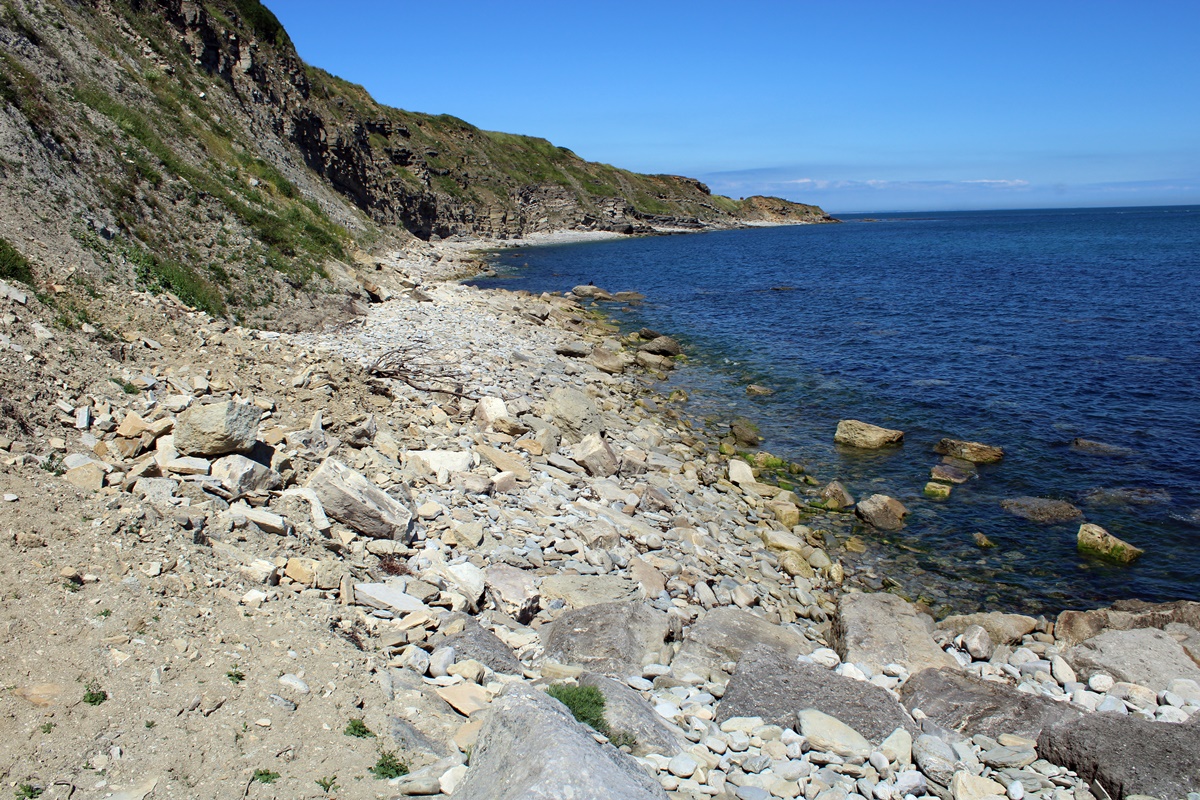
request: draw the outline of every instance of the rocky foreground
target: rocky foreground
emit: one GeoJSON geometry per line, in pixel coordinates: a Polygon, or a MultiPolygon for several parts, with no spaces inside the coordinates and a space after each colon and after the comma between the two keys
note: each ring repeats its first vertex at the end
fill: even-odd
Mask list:
{"type": "Polygon", "coordinates": [[[17,287],[0,286],[3,370],[27,381],[6,408],[0,515],[0,685],[0,774],[17,797],[150,798],[248,797],[663,798],[886,800],[893,798],[1198,798],[1200,786],[1200,603],[1130,604],[1045,619],[995,612],[935,620],[899,596],[844,588],[836,543],[823,535],[817,488],[785,491],[695,434],[653,387],[679,346],[654,332],[622,340],[576,297],[535,297],[430,281],[457,271],[455,250],[381,260],[370,313],[360,323],[320,334],[286,335],[235,328],[164,296],[126,295],[128,328],[106,353],[54,323],[47,308],[17,287]]]}

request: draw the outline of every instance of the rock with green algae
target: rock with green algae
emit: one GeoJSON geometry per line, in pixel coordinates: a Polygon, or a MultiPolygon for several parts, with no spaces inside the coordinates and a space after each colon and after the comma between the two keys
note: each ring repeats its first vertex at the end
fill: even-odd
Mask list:
{"type": "Polygon", "coordinates": [[[1143,554],[1144,550],[1130,544],[1111,534],[1099,525],[1085,523],[1080,526],[1077,539],[1078,551],[1108,560],[1128,564],[1143,554]]]}

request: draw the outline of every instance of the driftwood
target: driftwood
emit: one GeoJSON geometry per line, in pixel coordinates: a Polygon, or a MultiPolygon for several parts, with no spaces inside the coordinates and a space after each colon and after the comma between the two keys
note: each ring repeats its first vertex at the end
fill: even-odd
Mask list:
{"type": "Polygon", "coordinates": [[[446,394],[465,399],[478,400],[478,396],[464,391],[461,373],[430,355],[419,342],[409,345],[394,348],[380,355],[367,368],[371,375],[382,378],[398,380],[419,391],[446,394]]]}

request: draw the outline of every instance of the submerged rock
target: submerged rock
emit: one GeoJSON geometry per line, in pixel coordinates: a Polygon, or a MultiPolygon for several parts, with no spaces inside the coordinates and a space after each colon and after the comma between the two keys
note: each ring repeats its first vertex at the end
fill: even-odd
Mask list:
{"type": "Polygon", "coordinates": [[[904,432],[897,430],[884,428],[873,424],[863,422],[858,420],[848,419],[839,422],[834,436],[834,441],[839,444],[862,449],[877,449],[892,444],[898,444],[903,440],[904,432]]]}
{"type": "Polygon", "coordinates": [[[997,463],[1003,459],[1004,453],[1002,448],[976,442],[943,438],[934,446],[934,452],[941,455],[946,455],[975,463],[997,463]]]}
{"type": "Polygon", "coordinates": [[[1095,524],[1085,523],[1080,526],[1077,536],[1077,547],[1079,551],[1108,560],[1123,563],[1129,563],[1143,554],[1144,550],[1128,543],[1111,534],[1103,528],[1095,524]]]}
{"type": "Polygon", "coordinates": [[[1002,508],[1012,514],[1035,522],[1048,524],[1073,521],[1082,517],[1082,511],[1075,506],[1065,501],[1052,499],[1032,497],[1019,497],[1004,500],[1000,503],[1002,508]]]}
{"type": "Polygon", "coordinates": [[[1125,456],[1132,455],[1133,451],[1128,448],[1083,438],[1076,438],[1071,441],[1070,446],[1072,450],[1084,454],[1102,456],[1125,456]]]}

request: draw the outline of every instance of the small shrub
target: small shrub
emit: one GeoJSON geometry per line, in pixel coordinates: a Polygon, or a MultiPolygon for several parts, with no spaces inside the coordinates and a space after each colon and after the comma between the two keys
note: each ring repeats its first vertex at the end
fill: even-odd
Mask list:
{"type": "Polygon", "coordinates": [[[386,751],[381,751],[379,758],[374,766],[368,769],[377,779],[388,780],[400,777],[408,774],[409,770],[408,766],[399,759],[395,751],[386,751]]]}
{"type": "Polygon", "coordinates": [[[393,554],[384,554],[380,559],[380,567],[382,571],[389,575],[409,575],[410,571],[406,561],[400,556],[393,554]]]}
{"type": "Polygon", "coordinates": [[[336,781],[336,776],[327,776],[315,780],[315,783],[327,794],[340,788],[336,781]]]}
{"type": "Polygon", "coordinates": [[[620,731],[609,735],[610,743],[617,748],[625,747],[634,748],[637,744],[637,739],[633,734],[627,731],[620,731]]]}
{"type": "Polygon", "coordinates": [[[19,281],[30,285],[34,285],[34,277],[28,262],[23,255],[14,248],[7,240],[0,238],[0,279],[19,281]]]}
{"type": "Polygon", "coordinates": [[[106,608],[98,612],[98,616],[102,618],[107,618],[113,614],[111,610],[106,608]]]}
{"type": "Polygon", "coordinates": [[[40,726],[41,732],[45,734],[49,734],[54,728],[56,724],[52,722],[46,722],[40,726]]]}
{"type": "Polygon", "coordinates": [[[591,727],[604,735],[609,735],[609,728],[604,717],[605,697],[596,687],[565,684],[554,684],[547,688],[547,693],[566,706],[578,721],[591,727]]]}
{"type": "Polygon", "coordinates": [[[349,721],[344,731],[345,735],[360,738],[374,738],[375,734],[369,729],[361,718],[354,718],[349,721]]]}
{"type": "Polygon", "coordinates": [[[231,670],[227,671],[226,676],[234,685],[239,684],[245,680],[245,673],[235,666],[231,670]]]}
{"type": "Polygon", "coordinates": [[[109,697],[107,692],[99,687],[97,683],[93,682],[86,685],[86,690],[83,696],[83,702],[90,705],[97,706],[105,702],[109,697]]]}
{"type": "Polygon", "coordinates": [[[269,770],[260,768],[255,770],[253,777],[255,781],[266,784],[270,784],[281,778],[280,774],[269,770]]]}
{"type": "Polygon", "coordinates": [[[40,787],[36,787],[30,784],[20,784],[15,791],[15,797],[21,800],[25,800],[39,797],[44,793],[44,789],[40,787]]]}

